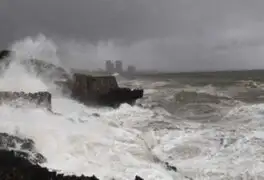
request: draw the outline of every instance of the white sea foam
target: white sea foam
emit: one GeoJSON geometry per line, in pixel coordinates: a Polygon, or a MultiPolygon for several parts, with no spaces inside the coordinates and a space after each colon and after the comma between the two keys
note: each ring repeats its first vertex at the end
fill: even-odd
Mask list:
{"type": "MultiPolygon", "coordinates": [[[[0,131],[31,138],[35,141],[38,151],[44,155],[49,161],[43,165],[52,169],[56,169],[68,173],[92,175],[93,174],[104,179],[109,179],[113,177],[117,179],[132,179],[137,174],[148,179],[172,179],[172,176],[159,164],[155,164],[148,156],[149,152],[146,149],[142,139],[142,133],[138,129],[123,127],[121,124],[133,120],[142,119],[142,113],[152,113],[147,111],[137,113],[138,108],[134,108],[126,105],[117,110],[106,108],[99,109],[86,107],[74,101],[61,96],[57,98],[53,98],[53,110],[62,114],[60,115],[54,115],[41,109],[21,108],[16,109],[5,105],[0,106],[0,131]],[[93,113],[98,113],[100,117],[94,116],[93,113]]],[[[33,73],[27,72],[18,62],[22,59],[33,57],[39,59],[45,58],[51,61],[49,57],[59,60],[59,58],[49,51],[56,50],[49,47],[56,47],[47,43],[43,35],[34,39],[27,38],[23,41],[20,41],[13,46],[13,50],[17,53],[12,58],[13,61],[0,80],[1,90],[22,91],[30,92],[41,91],[49,89],[48,85],[44,83],[33,73]],[[44,56],[47,52],[53,56],[44,56]],[[48,45],[48,49],[44,48],[48,45]]]]}
{"type": "MultiPolygon", "coordinates": [[[[35,141],[37,150],[49,160],[42,166],[68,173],[90,175],[94,174],[103,179],[115,178],[119,180],[126,180],[133,179],[136,174],[147,180],[166,180],[183,179],[185,175],[194,179],[233,179],[239,176],[248,180],[247,176],[260,176],[264,177],[263,172],[264,166],[263,162],[264,142],[263,127],[264,105],[242,106],[236,109],[232,109],[228,115],[218,124],[209,124],[205,125],[197,123],[167,119],[168,113],[135,107],[124,104],[119,109],[87,107],[63,96],[57,96],[52,99],[53,110],[61,115],[54,115],[42,109],[26,108],[15,108],[5,105],[0,106],[0,131],[31,138],[35,141]],[[147,125],[152,122],[163,122],[175,124],[179,128],[165,129],[158,129],[147,125]],[[163,167],[162,161],[170,162],[178,168],[178,173],[170,172],[163,167]],[[94,113],[100,114],[95,117],[94,113]]],[[[38,77],[26,71],[16,63],[8,69],[0,80],[1,90],[11,90],[15,91],[22,90],[30,92],[49,89],[48,85],[40,81],[38,77]]],[[[33,53],[36,46],[32,46],[32,42],[39,42],[39,38],[33,39],[28,38],[24,41],[20,41],[22,49],[33,53]]],[[[37,54],[44,53],[47,43],[37,43],[39,48],[44,52],[33,54],[38,59],[37,54]]],[[[56,46],[52,44],[48,49],[56,46]]],[[[14,61],[20,58],[17,56],[14,61]]],[[[46,56],[47,60],[51,56],[46,56]]]]}

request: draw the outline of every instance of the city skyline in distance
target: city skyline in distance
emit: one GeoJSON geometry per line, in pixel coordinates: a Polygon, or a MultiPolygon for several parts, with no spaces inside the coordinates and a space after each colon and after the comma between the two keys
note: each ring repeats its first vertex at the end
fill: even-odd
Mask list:
{"type": "Polygon", "coordinates": [[[131,75],[136,73],[136,66],[130,65],[126,66],[125,70],[123,66],[123,61],[121,60],[106,60],[105,63],[105,67],[104,71],[110,74],[116,73],[123,74],[127,74],[131,75]]]}

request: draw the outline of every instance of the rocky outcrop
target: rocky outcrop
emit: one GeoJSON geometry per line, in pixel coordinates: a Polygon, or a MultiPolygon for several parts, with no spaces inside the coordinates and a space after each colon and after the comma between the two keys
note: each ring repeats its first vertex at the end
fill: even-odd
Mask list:
{"type": "Polygon", "coordinates": [[[0,94],[0,102],[1,104],[6,103],[13,103],[18,104],[16,103],[20,100],[23,100],[23,102],[33,103],[37,105],[45,108],[49,110],[51,110],[51,95],[50,93],[45,91],[41,92],[31,93],[19,92],[1,91],[0,94]]]}
{"type": "MultiPolygon", "coordinates": [[[[87,176],[79,176],[71,175],[73,176],[68,176],[58,173],[54,171],[50,171],[46,168],[40,166],[39,164],[46,162],[46,158],[37,152],[33,141],[29,139],[24,138],[20,138],[16,136],[10,135],[6,133],[0,133],[0,179],[3,180],[100,180],[94,176],[89,177],[87,176]]],[[[143,180],[141,177],[137,176],[133,179],[138,180],[143,180]]]]}
{"type": "Polygon", "coordinates": [[[16,156],[21,157],[28,159],[31,163],[38,164],[40,164],[46,162],[46,160],[44,156],[37,152],[34,142],[30,139],[24,138],[20,138],[16,136],[10,135],[6,133],[0,133],[0,149],[3,150],[13,150],[14,154],[16,154],[16,156]]]}
{"type": "Polygon", "coordinates": [[[15,152],[14,151],[0,150],[0,179],[3,180],[100,180],[94,176],[90,177],[80,176],[81,177],[73,176],[65,176],[65,175],[54,172],[50,172],[47,168],[44,168],[36,164],[32,164],[31,162],[24,158],[17,156],[15,152]]]}
{"type": "Polygon", "coordinates": [[[133,105],[136,100],[143,97],[143,90],[141,89],[132,90],[128,88],[120,88],[118,85],[116,80],[114,76],[108,76],[94,77],[81,74],[74,74],[74,76],[73,80],[71,84],[72,92],[72,97],[86,104],[91,104],[104,105],[109,106],[116,107],[123,103],[127,103],[133,105]]]}
{"type": "MultiPolygon", "coordinates": [[[[3,180],[100,180],[95,176],[94,175],[90,177],[86,176],[65,175],[54,171],[50,171],[46,168],[42,167],[37,164],[33,164],[25,158],[17,156],[15,152],[14,151],[0,150],[0,179],[3,180]]],[[[134,180],[144,180],[144,179],[138,176],[135,176],[134,180]]]]}

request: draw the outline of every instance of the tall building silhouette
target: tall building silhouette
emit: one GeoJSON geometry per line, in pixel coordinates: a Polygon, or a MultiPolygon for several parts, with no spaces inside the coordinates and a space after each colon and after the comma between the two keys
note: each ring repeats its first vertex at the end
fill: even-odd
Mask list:
{"type": "Polygon", "coordinates": [[[115,69],[117,73],[122,73],[123,71],[123,65],[121,60],[117,60],[116,62],[115,60],[115,69]]]}
{"type": "Polygon", "coordinates": [[[111,60],[107,60],[105,63],[105,71],[108,73],[114,73],[115,71],[114,65],[111,60]]]}

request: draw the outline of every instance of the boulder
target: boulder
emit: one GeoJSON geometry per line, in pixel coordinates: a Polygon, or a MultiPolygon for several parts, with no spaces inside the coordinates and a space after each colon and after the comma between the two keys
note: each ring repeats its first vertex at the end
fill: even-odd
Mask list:
{"type": "Polygon", "coordinates": [[[23,102],[33,103],[37,105],[45,108],[51,111],[51,97],[52,97],[50,93],[45,91],[41,92],[31,93],[19,92],[1,91],[0,94],[0,103],[15,103],[19,101],[19,100],[23,100],[23,102]]]}

